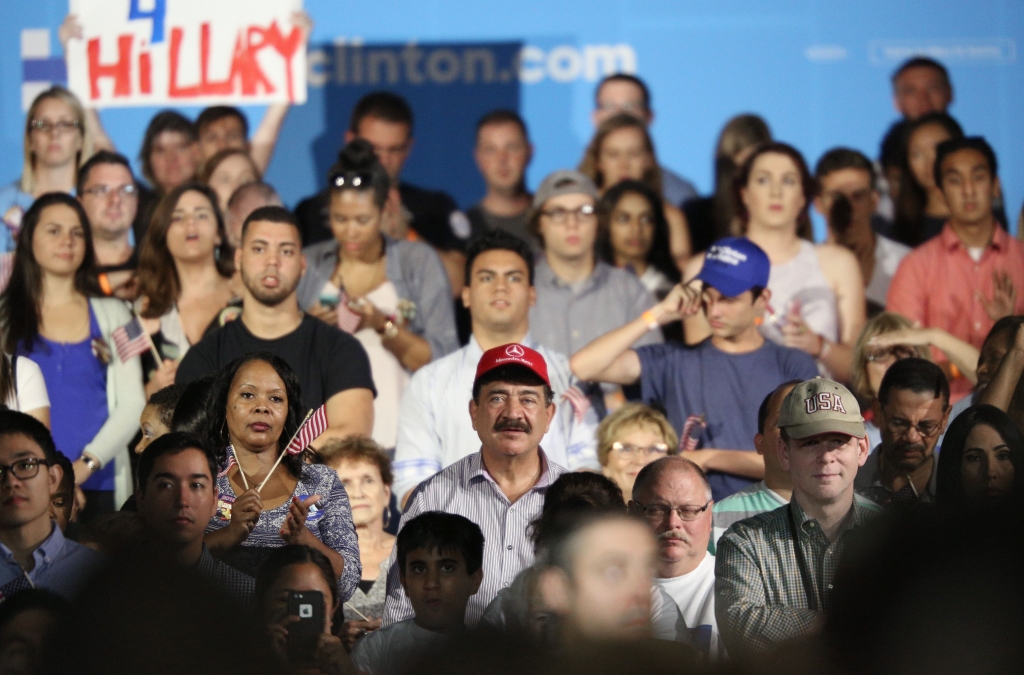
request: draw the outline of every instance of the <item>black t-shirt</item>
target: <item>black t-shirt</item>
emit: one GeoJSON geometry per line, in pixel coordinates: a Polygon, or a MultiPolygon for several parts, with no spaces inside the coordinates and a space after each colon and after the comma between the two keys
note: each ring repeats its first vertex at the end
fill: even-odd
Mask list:
{"type": "Polygon", "coordinates": [[[176,383],[187,383],[211,373],[238,357],[257,351],[271,352],[285,360],[297,375],[301,387],[302,403],[305,408],[318,408],[334,395],[347,389],[364,388],[373,391],[376,396],[368,358],[362,346],[356,339],[337,328],[306,314],[298,328],[288,335],[272,340],[264,340],[253,335],[240,319],[232,321],[207,335],[187,352],[177,371],[176,383]]]}

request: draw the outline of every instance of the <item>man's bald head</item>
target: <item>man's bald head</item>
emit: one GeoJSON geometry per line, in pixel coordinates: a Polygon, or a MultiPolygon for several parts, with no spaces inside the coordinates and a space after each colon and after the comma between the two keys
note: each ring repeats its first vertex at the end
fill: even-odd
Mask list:
{"type": "Polygon", "coordinates": [[[663,477],[671,473],[680,472],[689,473],[702,483],[706,491],[708,501],[712,498],[712,489],[703,470],[695,463],[681,456],[668,456],[651,463],[642,468],[634,481],[633,494],[639,501],[643,501],[643,496],[648,493],[660,482],[663,477]]]}

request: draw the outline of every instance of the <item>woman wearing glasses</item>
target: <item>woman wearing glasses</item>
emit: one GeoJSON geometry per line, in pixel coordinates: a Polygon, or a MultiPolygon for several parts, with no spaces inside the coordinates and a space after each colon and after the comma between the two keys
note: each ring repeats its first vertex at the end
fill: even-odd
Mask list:
{"type": "Polygon", "coordinates": [[[412,372],[459,347],[448,279],[438,254],[426,243],[392,239],[386,235],[385,211],[391,180],[368,142],[358,139],[345,146],[330,173],[329,220],[334,239],[305,248],[307,271],[298,289],[299,305],[311,314],[352,334],[361,342],[368,355],[377,392],[372,438],[384,449],[393,448],[396,443],[399,399],[412,372]]]}
{"type": "Polygon", "coordinates": [[[4,222],[0,232],[0,254],[14,251],[16,244],[17,236],[25,212],[36,198],[48,192],[74,193],[78,167],[92,155],[93,143],[86,126],[84,109],[78,99],[69,90],[56,85],[36,97],[28,111],[24,137],[24,163],[21,177],[13,183],[0,188],[0,218],[4,222]]]}
{"type": "Polygon", "coordinates": [[[632,498],[633,484],[638,473],[646,465],[667,455],[676,454],[678,446],[678,436],[664,415],[643,404],[627,403],[605,418],[600,424],[597,432],[599,460],[602,466],[602,473],[616,484],[621,489],[626,503],[632,498]]]}

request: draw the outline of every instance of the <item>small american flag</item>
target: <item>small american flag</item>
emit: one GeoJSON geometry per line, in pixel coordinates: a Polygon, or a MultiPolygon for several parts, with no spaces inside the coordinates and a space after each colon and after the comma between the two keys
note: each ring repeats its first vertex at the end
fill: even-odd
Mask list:
{"type": "Polygon", "coordinates": [[[589,409],[591,404],[589,399],[577,385],[570,386],[563,394],[562,400],[569,402],[573,409],[577,423],[582,423],[584,417],[589,409]]]}
{"type": "Polygon", "coordinates": [[[126,324],[114,330],[112,335],[120,360],[124,362],[149,350],[150,346],[150,339],[147,333],[139,321],[138,317],[133,315],[132,319],[126,324]]]}
{"type": "Polygon", "coordinates": [[[345,332],[351,334],[355,332],[359,325],[362,318],[362,315],[352,310],[348,305],[349,299],[344,290],[342,290],[339,297],[337,308],[337,323],[339,328],[345,332]]]}
{"type": "Polygon", "coordinates": [[[696,415],[688,415],[681,433],[679,449],[683,451],[692,451],[697,449],[703,431],[707,425],[704,414],[696,415]]]}
{"type": "Polygon", "coordinates": [[[228,459],[227,464],[223,470],[219,472],[217,477],[219,478],[227,476],[232,468],[238,465],[235,455],[233,447],[229,445],[227,449],[228,459]]]}
{"type": "Polygon", "coordinates": [[[326,430],[328,423],[325,406],[322,406],[317,409],[308,415],[287,447],[286,452],[291,455],[301,454],[309,444],[318,437],[326,430]]]}

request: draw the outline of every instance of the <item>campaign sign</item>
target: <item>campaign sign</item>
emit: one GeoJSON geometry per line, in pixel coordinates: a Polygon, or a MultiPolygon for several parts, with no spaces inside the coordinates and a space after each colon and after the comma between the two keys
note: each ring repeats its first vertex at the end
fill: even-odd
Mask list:
{"type": "Polygon", "coordinates": [[[83,29],[82,39],[70,39],[67,48],[68,79],[71,90],[86,104],[96,106],[200,105],[215,102],[254,103],[284,102],[301,103],[306,101],[306,56],[301,28],[292,22],[292,12],[301,9],[301,0],[90,0],[70,0],[70,12],[78,17],[83,29]]]}

